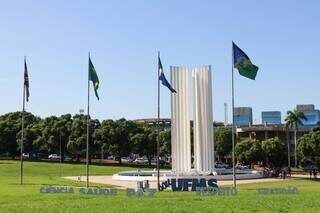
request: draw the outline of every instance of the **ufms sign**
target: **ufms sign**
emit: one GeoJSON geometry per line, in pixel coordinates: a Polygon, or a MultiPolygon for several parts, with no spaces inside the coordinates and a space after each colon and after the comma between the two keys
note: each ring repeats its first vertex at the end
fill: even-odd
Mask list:
{"type": "Polygon", "coordinates": [[[189,189],[192,191],[196,191],[197,187],[203,187],[201,188],[212,187],[218,187],[217,182],[217,180],[212,178],[207,180],[208,179],[202,178],[181,178],[177,179],[175,178],[171,178],[173,179],[169,179],[166,181],[161,183],[160,189],[163,190],[169,187],[171,187],[172,191],[189,191],[189,189]]]}

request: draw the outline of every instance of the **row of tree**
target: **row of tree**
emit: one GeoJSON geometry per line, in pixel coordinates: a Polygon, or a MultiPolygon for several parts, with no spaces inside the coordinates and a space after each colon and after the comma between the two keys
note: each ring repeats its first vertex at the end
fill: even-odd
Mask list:
{"type": "MultiPolygon", "coordinates": [[[[41,155],[45,155],[62,152],[62,156],[69,155],[75,160],[79,161],[81,157],[84,157],[86,152],[86,138],[87,116],[79,114],[72,116],[69,114],[61,115],[60,117],[52,116],[42,119],[26,111],[25,116],[24,152],[33,154],[37,158],[41,158],[41,155]]],[[[147,156],[150,163],[152,157],[155,155],[157,135],[156,129],[152,126],[139,123],[123,119],[115,120],[105,120],[101,122],[96,119],[91,119],[90,126],[90,147],[89,152],[91,157],[111,155],[115,156],[121,163],[121,157],[127,156],[132,153],[147,156]]],[[[19,155],[21,140],[21,112],[15,112],[0,116],[0,154],[5,154],[13,158],[19,155]]],[[[170,132],[161,128],[160,137],[160,152],[164,156],[170,153],[170,132]]]]}
{"type": "Polygon", "coordinates": [[[320,128],[314,128],[312,131],[306,134],[299,138],[297,150],[298,156],[301,160],[301,164],[302,166],[313,165],[317,165],[319,169],[320,167],[320,128]]]}
{"type": "MultiPolygon", "coordinates": [[[[78,114],[73,116],[69,114],[58,116],[51,116],[43,119],[27,112],[25,114],[24,152],[34,155],[36,159],[54,153],[59,154],[61,149],[62,156],[67,155],[78,161],[85,156],[86,150],[86,131],[87,119],[86,115],[78,114]]],[[[140,156],[148,156],[149,164],[156,153],[157,130],[154,126],[123,119],[115,120],[104,120],[101,122],[96,119],[91,119],[90,128],[90,147],[89,152],[91,157],[98,157],[112,155],[121,162],[121,158],[132,154],[136,154],[140,156]]],[[[13,112],[0,116],[0,154],[14,158],[19,155],[21,140],[21,112],[13,112]]],[[[231,153],[231,127],[224,127],[222,123],[215,123],[215,155],[222,159],[231,153]]],[[[160,150],[161,156],[170,156],[171,150],[171,134],[170,129],[161,128],[160,133],[160,150]]]]}
{"type": "Polygon", "coordinates": [[[260,163],[264,165],[281,166],[286,165],[286,158],[287,152],[284,143],[280,141],[278,137],[274,137],[276,138],[271,138],[263,141],[259,141],[252,139],[247,138],[236,144],[235,151],[238,161],[246,165],[254,164],[256,163],[260,163]]]}
{"type": "MultiPolygon", "coordinates": [[[[86,115],[77,114],[73,116],[69,114],[58,116],[52,116],[44,118],[37,117],[30,113],[26,112],[25,117],[24,151],[27,153],[32,153],[36,158],[40,158],[49,154],[62,152],[62,156],[69,155],[73,160],[78,161],[85,156],[86,150],[86,135],[87,119],[86,115]]],[[[121,158],[132,154],[136,154],[140,156],[147,156],[150,164],[156,153],[157,130],[154,126],[123,119],[115,120],[104,120],[101,122],[96,119],[91,119],[90,128],[90,156],[98,158],[113,155],[121,164],[121,158]]],[[[273,138],[263,141],[259,141],[248,139],[241,141],[236,144],[236,155],[239,161],[245,164],[261,162],[265,164],[281,165],[285,165],[287,152],[284,143],[277,138],[273,138]]],[[[0,116],[0,154],[5,154],[13,158],[19,155],[21,139],[21,112],[14,112],[0,116]]],[[[298,154],[300,159],[305,161],[320,162],[320,129],[316,129],[311,132],[301,137],[298,141],[298,154]]],[[[214,123],[214,137],[215,155],[218,160],[223,160],[231,157],[232,147],[232,132],[230,126],[224,126],[220,123],[214,123]]],[[[161,156],[170,156],[171,150],[171,136],[170,129],[161,128],[160,133],[160,150],[161,156]]]]}
{"type": "MultiPolygon", "coordinates": [[[[246,165],[249,165],[255,163],[261,163],[265,165],[282,166],[286,165],[286,161],[287,151],[285,144],[276,137],[261,141],[259,141],[252,139],[247,138],[236,144],[235,151],[238,161],[246,165]]],[[[297,146],[297,157],[301,163],[301,166],[316,165],[320,168],[320,128],[315,128],[298,139],[297,146]]]]}

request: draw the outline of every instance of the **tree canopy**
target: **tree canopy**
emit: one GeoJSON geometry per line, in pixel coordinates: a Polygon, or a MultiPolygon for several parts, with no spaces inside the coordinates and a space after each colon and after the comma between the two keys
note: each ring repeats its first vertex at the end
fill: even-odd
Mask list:
{"type": "Polygon", "coordinates": [[[260,162],[266,165],[281,166],[285,165],[286,159],[286,154],[285,145],[280,141],[278,137],[276,137],[261,141],[247,138],[236,144],[235,152],[239,161],[244,164],[248,165],[252,163],[256,163],[260,162]]]}
{"type": "Polygon", "coordinates": [[[222,126],[220,127],[216,127],[214,133],[214,141],[215,155],[219,158],[223,158],[231,153],[232,149],[232,128],[230,127],[226,127],[222,126]]]}
{"type": "MultiPolygon", "coordinates": [[[[74,160],[78,161],[85,156],[86,150],[86,139],[87,115],[78,114],[74,115],[67,114],[59,116],[50,116],[42,119],[31,114],[25,111],[24,148],[24,153],[30,153],[35,158],[55,153],[59,154],[61,145],[62,161],[65,155],[69,156],[74,160]]],[[[157,132],[155,127],[151,125],[127,120],[122,118],[117,120],[104,120],[100,123],[98,119],[90,119],[89,143],[90,141],[89,156],[113,155],[121,164],[121,157],[126,157],[131,154],[136,154],[142,156],[147,156],[150,163],[156,152],[157,132]]],[[[21,133],[21,112],[15,112],[0,116],[0,155],[12,156],[13,158],[20,155],[21,133]]],[[[165,156],[170,154],[170,130],[160,129],[160,147],[161,155],[165,156]]]]}
{"type": "Polygon", "coordinates": [[[298,147],[297,149],[299,156],[305,164],[317,164],[319,168],[320,166],[320,132],[317,128],[315,130],[303,135],[303,136],[299,138],[298,143],[298,147]]]}
{"type": "Polygon", "coordinates": [[[248,138],[236,144],[235,151],[235,153],[239,161],[244,164],[249,165],[252,163],[256,163],[263,160],[263,152],[261,144],[261,142],[254,139],[250,139],[248,138]]]}
{"type": "Polygon", "coordinates": [[[274,165],[275,166],[282,166],[286,161],[286,152],[285,145],[280,141],[278,137],[273,137],[275,138],[272,138],[262,141],[262,148],[264,157],[264,161],[267,165],[270,164],[274,165]]]}

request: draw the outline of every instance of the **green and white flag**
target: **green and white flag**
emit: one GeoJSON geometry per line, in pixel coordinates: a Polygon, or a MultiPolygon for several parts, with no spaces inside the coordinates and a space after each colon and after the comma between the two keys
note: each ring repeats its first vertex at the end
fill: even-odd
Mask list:
{"type": "Polygon", "coordinates": [[[97,91],[99,87],[99,79],[93,64],[92,63],[90,57],[89,58],[89,81],[92,81],[94,90],[95,92],[95,94],[98,100],[99,100],[99,96],[97,91]]]}
{"type": "Polygon", "coordinates": [[[238,69],[238,70],[240,74],[241,75],[250,79],[255,80],[257,73],[257,72],[259,68],[251,62],[249,57],[235,44],[232,41],[233,49],[233,66],[238,69]]]}

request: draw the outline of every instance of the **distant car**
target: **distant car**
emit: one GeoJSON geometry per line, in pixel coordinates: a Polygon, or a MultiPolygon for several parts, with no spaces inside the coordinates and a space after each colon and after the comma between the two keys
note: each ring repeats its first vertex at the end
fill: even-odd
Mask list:
{"type": "Polygon", "coordinates": [[[107,157],[107,160],[115,160],[115,157],[112,155],[111,155],[107,157]]]}
{"type": "Polygon", "coordinates": [[[215,168],[227,168],[230,167],[226,164],[219,161],[218,161],[216,162],[215,163],[215,168]]]}
{"type": "MultiPolygon", "coordinates": [[[[157,165],[157,158],[155,157],[151,159],[151,164],[153,165],[157,165]]],[[[165,165],[166,161],[160,158],[159,160],[159,164],[162,166],[165,165]]]]}
{"type": "Polygon", "coordinates": [[[30,157],[29,153],[23,153],[22,156],[23,159],[29,159],[30,157]]]}
{"type": "Polygon", "coordinates": [[[135,164],[148,164],[148,158],[144,156],[144,157],[137,158],[132,162],[135,164]]]}
{"type": "Polygon", "coordinates": [[[64,161],[71,161],[72,159],[70,156],[66,155],[64,155],[64,161]]]}
{"type": "Polygon", "coordinates": [[[10,157],[10,153],[6,152],[7,153],[2,153],[1,152],[0,157],[10,157]]]}
{"type": "Polygon", "coordinates": [[[236,164],[235,168],[241,170],[245,169],[249,169],[248,166],[245,166],[240,164],[236,164]]]}
{"type": "Polygon", "coordinates": [[[60,158],[60,156],[56,154],[50,154],[48,157],[48,159],[55,160],[59,160],[60,158]]]}
{"type": "Polygon", "coordinates": [[[132,161],[133,160],[129,157],[121,157],[121,163],[131,163],[132,161]]]}

